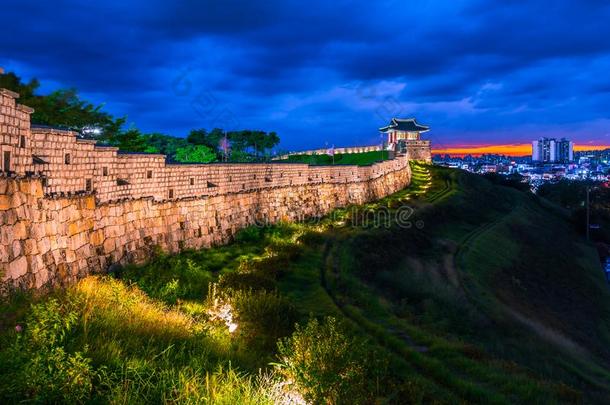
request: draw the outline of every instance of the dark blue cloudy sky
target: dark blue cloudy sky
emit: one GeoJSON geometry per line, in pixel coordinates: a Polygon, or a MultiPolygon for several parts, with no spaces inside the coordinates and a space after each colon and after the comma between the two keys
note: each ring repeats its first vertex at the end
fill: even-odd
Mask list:
{"type": "Polygon", "coordinates": [[[56,1],[4,0],[1,5],[0,65],[27,78],[39,77],[45,91],[60,87],[77,87],[86,99],[105,104],[108,111],[125,116],[141,129],[183,136],[193,127],[255,128],[279,132],[284,149],[301,149],[328,144],[345,145],[369,144],[379,141],[377,129],[393,116],[414,117],[433,128],[428,137],[438,146],[462,144],[521,143],[542,135],[571,137],[578,143],[610,144],[610,2],[598,0],[574,1],[431,1],[368,1],[215,0],[203,1],[56,1]]]}

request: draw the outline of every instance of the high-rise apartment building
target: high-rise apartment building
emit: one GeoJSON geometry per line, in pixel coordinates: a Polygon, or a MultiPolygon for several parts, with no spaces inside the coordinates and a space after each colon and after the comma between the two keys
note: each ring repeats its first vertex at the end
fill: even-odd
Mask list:
{"type": "Polygon", "coordinates": [[[532,161],[537,162],[568,162],[573,161],[573,142],[570,141],[564,138],[558,140],[554,138],[541,138],[532,142],[532,161]]]}

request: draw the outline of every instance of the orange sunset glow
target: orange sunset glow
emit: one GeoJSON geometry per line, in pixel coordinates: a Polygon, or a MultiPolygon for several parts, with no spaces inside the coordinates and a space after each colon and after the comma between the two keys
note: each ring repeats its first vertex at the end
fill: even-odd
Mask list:
{"type": "MultiPolygon", "coordinates": [[[[510,156],[521,156],[530,155],[532,151],[532,146],[529,142],[522,144],[508,144],[486,145],[458,145],[441,148],[433,148],[432,153],[435,154],[449,154],[453,156],[464,156],[469,154],[475,156],[479,156],[485,154],[498,154],[510,156]]],[[[588,145],[574,145],[574,151],[593,150],[601,150],[610,148],[608,145],[588,145]]]]}

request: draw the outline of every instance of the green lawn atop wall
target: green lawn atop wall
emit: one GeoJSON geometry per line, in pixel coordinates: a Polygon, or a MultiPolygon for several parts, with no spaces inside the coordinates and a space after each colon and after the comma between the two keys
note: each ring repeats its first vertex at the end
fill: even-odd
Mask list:
{"type": "MultiPolygon", "coordinates": [[[[351,165],[359,165],[361,166],[370,165],[377,162],[389,159],[388,151],[376,151],[374,152],[370,152],[347,154],[335,154],[334,159],[334,164],[351,165]]],[[[281,161],[285,162],[306,163],[312,165],[333,165],[333,157],[325,154],[320,154],[318,155],[293,155],[281,161]]]]}
{"type": "Polygon", "coordinates": [[[483,178],[460,171],[414,164],[412,186],[378,202],[340,209],[320,221],[245,229],[231,245],[167,256],[159,252],[146,266],[129,266],[113,277],[89,277],[66,290],[43,295],[17,294],[0,307],[0,401],[10,403],[26,400],[38,402],[143,403],[278,403],[303,396],[313,403],[549,403],[608,403],[610,396],[610,294],[594,251],[561,215],[549,212],[534,195],[495,185],[483,178]],[[400,212],[400,224],[392,218],[400,212]]]}

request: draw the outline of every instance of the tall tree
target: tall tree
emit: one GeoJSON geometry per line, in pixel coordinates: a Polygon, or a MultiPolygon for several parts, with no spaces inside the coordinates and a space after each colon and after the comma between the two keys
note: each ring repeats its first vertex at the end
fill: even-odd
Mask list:
{"type": "Polygon", "coordinates": [[[268,150],[272,149],[279,144],[280,140],[280,139],[276,132],[270,132],[266,134],[264,142],[264,149],[268,149],[268,150]]]}
{"type": "Polygon", "coordinates": [[[192,129],[187,137],[187,141],[192,144],[195,145],[205,145],[210,146],[209,144],[208,135],[207,131],[204,129],[192,129]]]}
{"type": "Polygon", "coordinates": [[[215,152],[207,146],[203,145],[189,145],[182,147],[178,148],[175,155],[175,160],[179,162],[188,163],[207,163],[215,161],[217,157],[215,152]]]}
{"type": "Polygon", "coordinates": [[[230,156],[229,157],[229,161],[232,162],[240,163],[251,162],[255,160],[253,156],[250,154],[242,150],[231,150],[230,156]]]}
{"type": "Polygon", "coordinates": [[[5,88],[20,94],[21,101],[29,100],[35,97],[34,92],[39,88],[40,84],[38,80],[34,78],[28,83],[23,83],[21,78],[12,72],[8,72],[0,75],[0,88],[5,88]]]}
{"type": "Polygon", "coordinates": [[[35,111],[32,117],[32,123],[64,127],[81,132],[87,128],[99,128],[106,137],[116,136],[125,122],[125,118],[116,119],[111,115],[102,111],[103,105],[96,105],[81,99],[75,89],[63,89],[57,90],[48,95],[36,95],[40,85],[38,79],[33,79],[28,83],[24,83],[21,78],[14,73],[10,72],[0,75],[0,86],[16,92],[20,94],[19,103],[32,107],[35,111]]]}
{"type": "Polygon", "coordinates": [[[146,139],[137,128],[132,128],[128,130],[121,132],[113,137],[110,143],[114,146],[117,146],[120,150],[124,151],[137,152],[145,152],[150,151],[149,145],[146,141],[146,139]]]}
{"type": "Polygon", "coordinates": [[[189,143],[186,139],[182,138],[174,137],[169,135],[158,133],[152,133],[144,135],[146,139],[147,144],[155,148],[158,152],[166,155],[171,158],[175,155],[178,148],[184,147],[189,145],[189,143]]]}
{"type": "Polygon", "coordinates": [[[214,128],[209,132],[207,136],[208,142],[208,146],[214,150],[217,151],[219,148],[221,141],[225,136],[225,131],[219,128],[214,128]]]}
{"type": "Polygon", "coordinates": [[[248,130],[243,130],[239,131],[232,131],[227,134],[228,138],[231,142],[231,144],[233,151],[245,151],[249,146],[249,136],[252,131],[248,130]]]}

